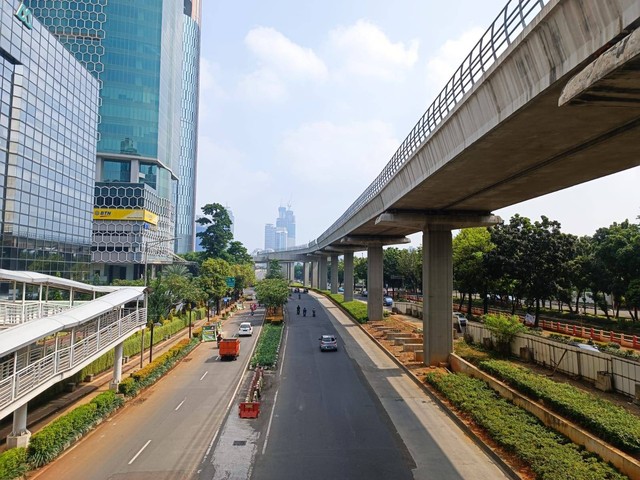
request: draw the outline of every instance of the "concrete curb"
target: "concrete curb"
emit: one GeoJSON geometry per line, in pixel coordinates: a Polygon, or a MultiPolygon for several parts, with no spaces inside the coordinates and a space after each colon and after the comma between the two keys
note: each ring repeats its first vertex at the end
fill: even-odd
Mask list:
{"type": "MultiPolygon", "coordinates": [[[[417,386],[430,397],[473,442],[486,454],[511,478],[515,480],[521,480],[521,477],[495,452],[487,445],[441,401],[439,397],[433,392],[405,366],[374,337],[342,307],[342,305],[334,301],[331,297],[323,295],[335,305],[375,343],[398,367],[402,369],[417,386]]],[[[315,292],[321,295],[321,293],[315,292]]]]}

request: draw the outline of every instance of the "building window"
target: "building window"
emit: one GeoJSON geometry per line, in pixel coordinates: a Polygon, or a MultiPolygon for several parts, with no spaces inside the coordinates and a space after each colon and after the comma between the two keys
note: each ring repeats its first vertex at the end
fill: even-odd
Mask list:
{"type": "Polygon", "coordinates": [[[150,186],[154,189],[157,189],[157,179],[158,169],[157,165],[148,163],[140,163],[140,178],[141,182],[146,184],[150,186]]]}
{"type": "Polygon", "coordinates": [[[107,182],[130,182],[130,169],[131,167],[130,162],[126,161],[108,160],[103,160],[102,181],[107,182]]]}

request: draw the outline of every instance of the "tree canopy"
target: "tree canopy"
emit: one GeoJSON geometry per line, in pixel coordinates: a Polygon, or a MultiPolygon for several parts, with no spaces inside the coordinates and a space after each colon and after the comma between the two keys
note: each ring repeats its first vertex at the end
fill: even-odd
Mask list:
{"type": "Polygon", "coordinates": [[[207,257],[223,258],[229,244],[233,238],[233,234],[231,230],[231,220],[227,211],[220,203],[207,204],[201,209],[204,215],[196,220],[197,223],[206,227],[205,231],[195,234],[200,240],[201,245],[206,253],[207,257]]]}

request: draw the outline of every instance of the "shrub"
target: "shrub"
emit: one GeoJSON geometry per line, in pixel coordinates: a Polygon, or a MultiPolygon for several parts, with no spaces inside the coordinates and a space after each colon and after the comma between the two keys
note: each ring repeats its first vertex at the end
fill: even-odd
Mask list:
{"type": "Polygon", "coordinates": [[[342,307],[359,323],[365,323],[368,321],[367,304],[353,300],[355,301],[346,302],[342,303],[342,307]]]}
{"type": "Polygon", "coordinates": [[[483,427],[496,442],[509,451],[514,453],[534,471],[539,480],[563,480],[569,477],[573,480],[621,480],[626,478],[594,455],[569,442],[566,438],[542,425],[537,418],[499,396],[480,380],[459,374],[445,374],[438,371],[427,374],[426,380],[450,400],[455,406],[472,417],[476,423],[483,427]]]}
{"type": "Polygon", "coordinates": [[[481,369],[499,378],[519,391],[537,401],[541,401],[548,407],[574,421],[597,436],[630,454],[636,454],[640,452],[640,418],[615,405],[608,401],[568,384],[553,381],[544,376],[536,374],[527,369],[499,360],[488,360],[478,363],[481,369]]]}
{"type": "Polygon", "coordinates": [[[270,323],[268,324],[264,324],[253,356],[250,362],[251,367],[262,366],[268,368],[275,366],[277,360],[283,328],[282,323],[270,323]]]}
{"type": "Polygon", "coordinates": [[[200,342],[196,339],[183,339],[166,352],[149,364],[133,373],[128,378],[121,381],[118,387],[120,393],[128,397],[132,397],[136,395],[143,389],[153,384],[182,358],[188,354],[200,342]]]}
{"type": "Polygon", "coordinates": [[[0,480],[9,480],[19,478],[23,478],[29,469],[27,461],[27,448],[14,448],[6,451],[0,454],[0,480]]]}
{"type": "Polygon", "coordinates": [[[32,436],[27,451],[27,460],[34,467],[39,467],[52,461],[69,446],[83,435],[92,429],[96,424],[122,405],[123,400],[113,392],[109,391],[100,394],[89,403],[76,408],[67,414],[57,419],[32,436]]]}
{"type": "Polygon", "coordinates": [[[527,329],[520,321],[516,315],[510,316],[498,314],[489,314],[485,316],[484,325],[490,330],[494,336],[499,350],[503,353],[510,353],[510,344],[517,333],[523,332],[527,329]]]}

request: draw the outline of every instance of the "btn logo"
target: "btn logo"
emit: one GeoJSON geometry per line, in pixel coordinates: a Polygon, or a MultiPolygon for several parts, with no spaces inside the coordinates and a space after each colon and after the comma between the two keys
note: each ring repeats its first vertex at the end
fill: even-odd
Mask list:
{"type": "Polygon", "coordinates": [[[33,15],[30,9],[28,9],[22,2],[16,11],[15,15],[27,28],[32,29],[33,27],[33,15]]]}

